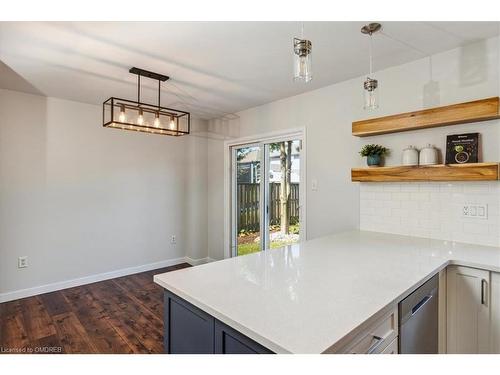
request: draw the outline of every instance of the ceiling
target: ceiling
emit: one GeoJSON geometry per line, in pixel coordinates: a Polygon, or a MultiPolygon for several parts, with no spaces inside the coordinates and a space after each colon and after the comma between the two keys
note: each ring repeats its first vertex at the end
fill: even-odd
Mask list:
{"type": "MultiPolygon", "coordinates": [[[[135,66],[169,75],[172,79],[162,85],[162,105],[191,111],[197,117],[209,119],[225,115],[282,98],[291,96],[365,74],[368,66],[368,39],[359,32],[364,22],[308,22],[304,23],[305,37],[313,42],[313,80],[307,84],[292,82],[292,38],[300,35],[300,22],[0,22],[0,83],[0,87],[89,103],[100,104],[110,96],[134,99],[136,95],[136,77],[127,72],[130,67],[135,66]]],[[[499,24],[495,22],[385,22],[382,33],[374,36],[374,67],[378,70],[407,62],[478,40],[498,35],[499,24]]],[[[143,101],[156,102],[156,82],[144,79],[143,101]]]]}

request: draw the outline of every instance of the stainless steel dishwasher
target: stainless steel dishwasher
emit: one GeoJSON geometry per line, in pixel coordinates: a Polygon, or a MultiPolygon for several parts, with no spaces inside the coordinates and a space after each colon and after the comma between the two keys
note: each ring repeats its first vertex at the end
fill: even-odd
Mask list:
{"type": "Polygon", "coordinates": [[[438,275],[436,275],[399,303],[399,322],[400,326],[399,349],[399,353],[404,354],[438,354],[438,275]]]}

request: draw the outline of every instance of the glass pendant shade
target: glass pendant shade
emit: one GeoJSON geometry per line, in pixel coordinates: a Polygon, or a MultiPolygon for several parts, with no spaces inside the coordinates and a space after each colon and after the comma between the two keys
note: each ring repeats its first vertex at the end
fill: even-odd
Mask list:
{"type": "Polygon", "coordinates": [[[377,109],[379,105],[379,101],[378,96],[379,92],[378,85],[378,81],[374,79],[367,77],[364,83],[364,109],[369,110],[377,109]]]}
{"type": "Polygon", "coordinates": [[[312,44],[309,40],[294,38],[294,80],[308,82],[312,80],[312,44]]]}

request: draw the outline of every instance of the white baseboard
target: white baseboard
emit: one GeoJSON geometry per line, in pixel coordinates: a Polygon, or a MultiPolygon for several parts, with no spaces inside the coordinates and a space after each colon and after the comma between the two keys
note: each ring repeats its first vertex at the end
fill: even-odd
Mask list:
{"type": "Polygon", "coordinates": [[[131,267],[109,272],[87,276],[83,277],[44,285],[25,289],[17,290],[0,294],[0,303],[41,294],[92,283],[142,272],[175,265],[187,262],[192,265],[207,263],[209,258],[198,259],[194,259],[186,257],[181,257],[143,265],[139,266],[131,267]]]}

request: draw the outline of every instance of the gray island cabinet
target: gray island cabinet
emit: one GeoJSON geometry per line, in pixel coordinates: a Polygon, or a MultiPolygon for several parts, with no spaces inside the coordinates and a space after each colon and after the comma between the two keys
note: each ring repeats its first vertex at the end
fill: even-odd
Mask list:
{"type": "Polygon", "coordinates": [[[164,294],[164,347],[165,353],[174,354],[268,354],[273,352],[232,328],[221,322],[209,314],[194,306],[185,300],[165,289],[164,294]]]}

